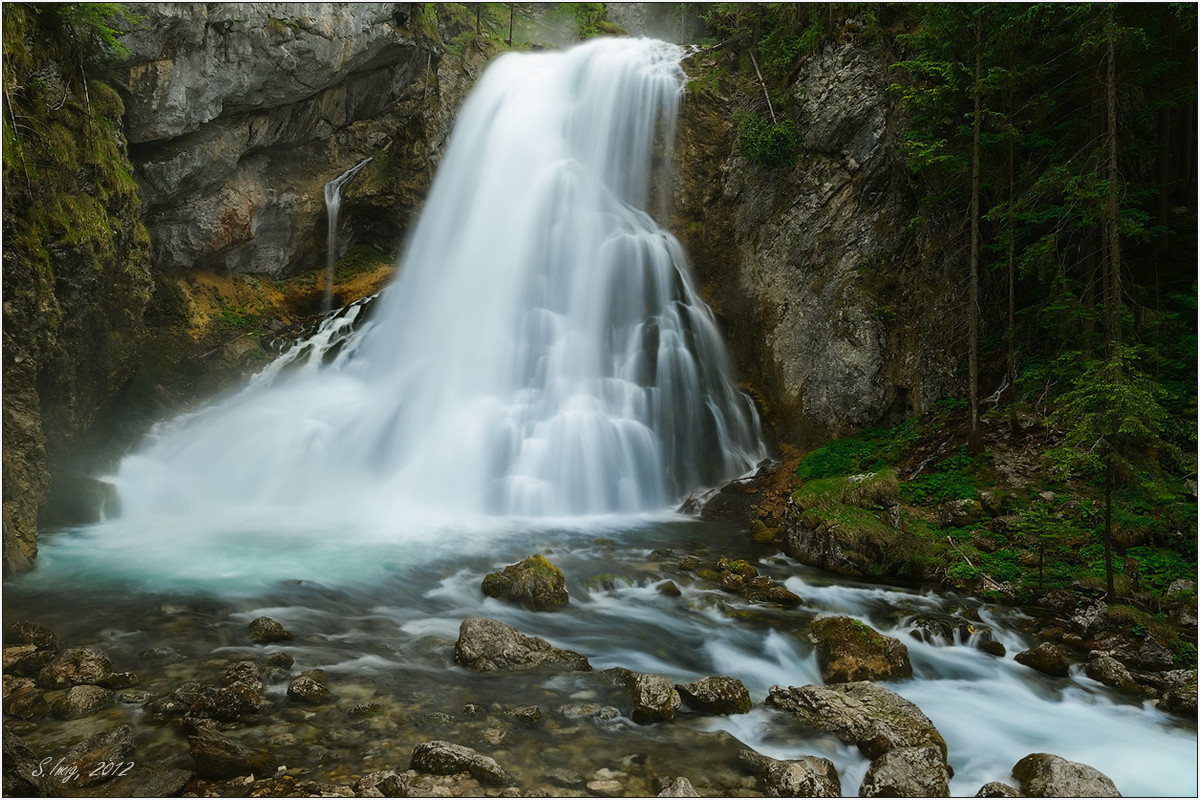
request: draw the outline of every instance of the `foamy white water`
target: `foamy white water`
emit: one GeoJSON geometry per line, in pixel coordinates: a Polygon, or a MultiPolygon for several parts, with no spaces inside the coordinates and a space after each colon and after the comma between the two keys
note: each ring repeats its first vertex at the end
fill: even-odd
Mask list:
{"type": "Polygon", "coordinates": [[[682,79],[679,48],[659,42],[609,39],[564,52],[503,56],[488,69],[463,109],[396,282],[384,294],[373,325],[356,334],[335,363],[281,374],[199,414],[160,426],[147,445],[124,461],[116,478],[125,519],[203,514],[349,521],[481,515],[528,516],[635,513],[668,507],[692,490],[743,473],[764,455],[752,402],[736,387],[713,316],[695,293],[680,246],[645,210],[663,177],[661,151],[669,154],[682,79]]]}

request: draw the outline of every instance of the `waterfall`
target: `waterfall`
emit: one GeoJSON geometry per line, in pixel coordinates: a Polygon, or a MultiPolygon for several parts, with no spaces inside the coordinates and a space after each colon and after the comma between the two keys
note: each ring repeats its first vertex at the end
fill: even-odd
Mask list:
{"type": "Polygon", "coordinates": [[[322,306],[322,313],[328,313],[332,307],[332,294],[334,279],[334,265],[337,258],[336,240],[343,187],[367,165],[373,158],[367,158],[343,173],[338,177],[326,183],[324,187],[324,197],[327,213],[327,259],[325,279],[325,290],[322,306]]]}
{"type": "Polygon", "coordinates": [[[713,314],[696,294],[680,244],[644,208],[665,195],[661,153],[670,153],[682,83],[679,47],[649,40],[600,39],[564,52],[503,55],[489,67],[465,104],[396,278],[377,303],[371,323],[352,333],[334,358],[302,369],[276,370],[226,401],[159,427],[141,451],[124,459],[117,480],[125,515],[229,515],[274,520],[286,512],[307,522],[371,516],[392,521],[408,513],[530,517],[636,513],[669,508],[690,491],[745,473],[764,455],[754,404],[737,388],[713,314]]]}

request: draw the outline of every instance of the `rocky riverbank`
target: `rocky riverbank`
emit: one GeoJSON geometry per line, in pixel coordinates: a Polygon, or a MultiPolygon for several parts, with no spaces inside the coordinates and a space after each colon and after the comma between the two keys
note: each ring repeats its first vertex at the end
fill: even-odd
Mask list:
{"type": "MultiPolygon", "coordinates": [[[[65,642],[41,624],[18,622],[6,626],[4,651],[5,793],[103,796],[650,796],[945,796],[957,756],[921,709],[889,688],[912,678],[906,643],[853,618],[805,611],[803,598],[747,593],[744,585],[777,566],[714,554],[658,550],[650,555],[656,591],[667,597],[683,590],[715,592],[739,603],[727,610],[747,626],[788,619],[816,654],[822,683],[775,687],[756,705],[737,675],[712,675],[685,683],[633,667],[593,668],[589,653],[566,650],[496,619],[470,616],[459,623],[457,641],[425,636],[411,645],[444,665],[430,684],[365,681],[332,664],[316,665],[310,648],[337,631],[302,631],[263,615],[251,619],[218,606],[161,604],[147,611],[139,641],[150,645],[135,653],[124,643],[65,642]],[[818,754],[780,760],[755,751],[721,730],[705,730],[705,718],[776,714],[776,724],[857,749],[871,764],[857,785],[847,785],[832,761],[818,754]],[[192,652],[179,647],[181,633],[207,642],[192,652]]],[[[1033,753],[1013,765],[1011,780],[978,787],[981,796],[1116,796],[1118,787],[1096,769],[1042,753],[1033,753]]],[[[966,611],[914,620],[911,639],[978,649],[1002,659],[987,625],[966,611]]],[[[553,595],[563,576],[542,556],[505,568],[520,592],[491,600],[520,608],[523,597],[553,595]]],[[[1161,708],[1195,719],[1195,671],[1158,672],[1161,708]]],[[[1015,657],[1026,668],[1061,677],[1077,662],[1075,653],[1045,642],[1015,657]]],[[[1118,670],[1133,655],[1118,648],[1089,661],[1118,670]]]]}

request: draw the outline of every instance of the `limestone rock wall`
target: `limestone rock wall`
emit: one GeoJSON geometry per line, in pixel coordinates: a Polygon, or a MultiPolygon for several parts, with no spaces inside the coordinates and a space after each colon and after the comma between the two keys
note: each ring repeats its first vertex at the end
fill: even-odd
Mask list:
{"type": "Polygon", "coordinates": [[[762,406],[767,424],[780,440],[808,446],[879,423],[896,423],[907,413],[924,410],[953,386],[953,348],[958,290],[923,233],[910,227],[917,199],[899,145],[900,120],[886,91],[880,57],[850,43],[829,43],[800,67],[786,106],[775,111],[795,119],[805,141],[796,165],[767,171],[740,155],[732,112],[762,100],[758,86],[736,86],[720,74],[722,53],[699,53],[686,64],[690,75],[711,77],[690,89],[681,118],[675,224],[707,296],[726,332],[739,372],[762,406]]]}
{"type": "MultiPolygon", "coordinates": [[[[421,17],[420,3],[151,3],[130,5],[143,24],[122,39],[132,52],[120,65],[117,78],[126,104],[125,122],[156,268],[167,271],[194,268],[276,277],[307,271],[324,263],[326,231],[323,185],[367,157],[386,151],[411,157],[402,167],[426,185],[432,171],[429,160],[447,133],[437,127],[437,69],[442,53],[435,26],[421,17]]],[[[367,203],[370,218],[350,227],[354,234],[338,240],[342,253],[363,239],[391,251],[399,245],[411,207],[418,200],[392,196],[367,203]]]]}

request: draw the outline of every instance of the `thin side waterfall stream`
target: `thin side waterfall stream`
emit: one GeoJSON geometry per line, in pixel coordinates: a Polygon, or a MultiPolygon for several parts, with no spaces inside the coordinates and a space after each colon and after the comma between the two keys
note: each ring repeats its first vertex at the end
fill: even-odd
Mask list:
{"type": "Polygon", "coordinates": [[[1196,794],[1196,725],[1117,695],[1081,672],[1055,679],[1017,664],[1011,655],[1035,644],[1018,631],[1021,612],[973,600],[837,579],[752,544],[746,530],[674,512],[687,494],[745,474],[766,456],[753,403],[738,388],[713,316],[697,294],[680,245],[645,209],[663,200],[662,152],[670,152],[683,76],[679,47],[649,40],[600,39],[564,52],[504,55],[489,67],[466,103],[395,281],[375,302],[342,309],[238,392],[192,414],[163,422],[109,476],[120,497],[120,514],[108,521],[45,535],[35,570],[5,582],[6,616],[47,626],[65,647],[95,644],[140,681],[101,712],[78,720],[13,724],[38,757],[57,757],[85,736],[128,722],[137,732],[136,764],[195,769],[186,738],[155,703],[191,681],[217,686],[231,664],[287,653],[290,674],[323,669],[332,697],[311,707],[287,697],[287,679],[267,679],[267,708],[221,728],[224,735],[272,752],[288,777],[350,786],[367,771],[407,769],[414,745],[435,738],[465,744],[497,760],[518,789],[581,797],[590,791],[562,776],[611,776],[628,796],[656,795],[661,777],[687,776],[702,792],[753,795],[755,783],[738,764],[743,748],[781,759],[818,754],[835,762],[845,794],[855,794],[869,762],[857,749],[803,729],[763,702],[771,686],[822,683],[804,627],[819,612],[846,613],[909,645],[915,678],[885,685],[919,706],[947,739],[954,795],[972,795],[989,780],[1009,782],[1011,766],[1028,753],[1048,752],[1101,769],[1128,797],[1196,794]],[[459,625],[469,616],[491,617],[588,657],[595,672],[476,674],[454,664],[459,625]],[[616,667],[663,675],[678,683],[718,674],[743,680],[755,704],[750,713],[718,716],[685,710],[671,723],[634,724],[625,693],[600,671],[616,667]],[[545,554],[566,576],[571,601],[560,611],[538,614],[481,595],[483,576],[534,553],[545,554]],[[805,600],[798,609],[750,604],[680,566],[687,557],[745,559],[805,600]],[[968,612],[1007,647],[1007,657],[993,657],[961,642],[926,643],[911,636],[922,615],[962,619],[968,612]],[[261,615],[279,621],[295,638],[264,645],[248,640],[247,625],[261,615]]]}
{"type": "Polygon", "coordinates": [[[343,189],[355,176],[374,159],[366,158],[336,178],[325,184],[323,192],[327,213],[327,253],[325,283],[325,291],[322,304],[322,313],[329,313],[332,309],[334,277],[334,268],[337,257],[337,234],[343,189]]]}

